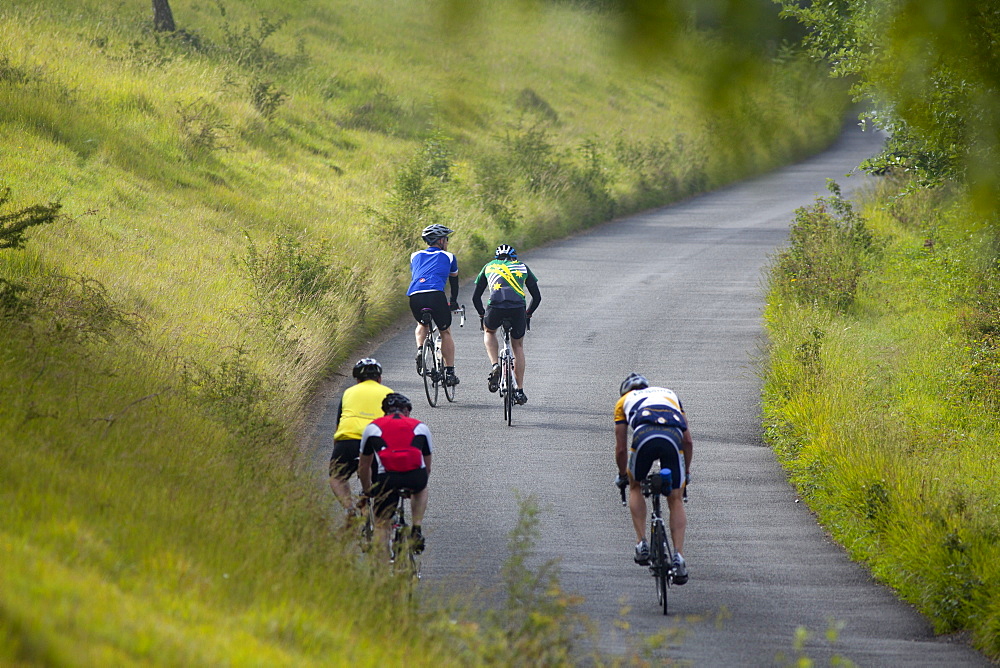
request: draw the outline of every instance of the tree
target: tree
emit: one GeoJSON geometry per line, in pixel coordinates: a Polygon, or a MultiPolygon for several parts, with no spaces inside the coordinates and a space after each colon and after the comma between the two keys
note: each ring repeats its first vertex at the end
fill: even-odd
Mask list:
{"type": "Polygon", "coordinates": [[[1000,4],[952,0],[774,0],[782,6],[782,15],[796,18],[810,31],[803,42],[816,56],[830,62],[834,76],[853,78],[855,99],[871,101],[873,108],[866,118],[892,135],[883,154],[867,163],[871,170],[898,169],[911,174],[919,184],[933,184],[948,180],[968,186],[974,202],[985,215],[1000,212],[1000,172],[996,171],[1000,147],[1000,4]]]}
{"type": "Polygon", "coordinates": [[[169,3],[169,0],[152,0],[154,16],[154,30],[162,32],[171,32],[175,31],[176,27],[169,3]]]}

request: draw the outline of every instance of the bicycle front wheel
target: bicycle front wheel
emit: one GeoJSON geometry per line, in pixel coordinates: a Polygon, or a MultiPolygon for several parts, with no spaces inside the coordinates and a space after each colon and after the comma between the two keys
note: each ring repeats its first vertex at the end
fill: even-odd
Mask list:
{"type": "Polygon", "coordinates": [[[429,336],[425,341],[421,349],[423,369],[423,378],[425,393],[430,406],[435,407],[438,401],[438,388],[442,371],[439,365],[431,338],[429,336]]]}

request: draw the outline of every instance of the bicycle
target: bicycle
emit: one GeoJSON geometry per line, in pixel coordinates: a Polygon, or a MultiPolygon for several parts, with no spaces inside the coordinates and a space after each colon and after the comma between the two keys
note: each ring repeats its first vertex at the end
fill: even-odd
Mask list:
{"type": "MultiPolygon", "coordinates": [[[[660,495],[668,495],[672,489],[670,469],[662,469],[657,473],[650,473],[640,484],[640,489],[644,497],[652,498],[652,507],[650,523],[650,555],[649,570],[655,580],[658,602],[662,607],[664,616],[668,614],[668,590],[673,581],[674,573],[674,553],[667,528],[663,520],[660,503],[660,495]]],[[[626,487],[620,487],[622,504],[627,506],[626,487]]]]}
{"type": "MultiPolygon", "coordinates": [[[[421,575],[419,555],[414,548],[406,518],[406,501],[411,498],[413,492],[409,489],[404,488],[399,490],[399,500],[392,517],[388,539],[388,551],[390,562],[398,572],[408,572],[412,578],[419,580],[421,575]],[[397,568],[396,562],[399,554],[404,554],[405,558],[397,568]]],[[[361,537],[364,551],[370,551],[375,535],[375,522],[374,503],[366,497],[363,501],[365,509],[365,521],[361,528],[361,537]]]]}
{"type": "Polygon", "coordinates": [[[389,553],[390,561],[399,572],[407,572],[416,580],[421,580],[421,575],[419,553],[416,551],[410,528],[406,521],[406,502],[411,498],[412,490],[404,488],[399,490],[399,500],[392,519],[391,530],[389,534],[389,553]]]}
{"type": "MultiPolygon", "coordinates": [[[[449,402],[455,402],[455,385],[445,383],[444,364],[440,332],[432,316],[432,310],[428,308],[422,308],[420,322],[428,329],[424,341],[419,348],[419,363],[418,373],[423,378],[425,393],[431,407],[437,407],[439,393],[439,388],[443,386],[445,395],[449,402]]],[[[460,315],[460,327],[464,327],[465,319],[465,305],[452,311],[460,315]]]]}

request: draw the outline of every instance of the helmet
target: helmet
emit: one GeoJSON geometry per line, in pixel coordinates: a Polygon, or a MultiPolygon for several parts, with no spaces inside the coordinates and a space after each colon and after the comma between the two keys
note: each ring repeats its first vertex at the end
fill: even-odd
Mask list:
{"type": "Polygon", "coordinates": [[[620,395],[624,395],[630,391],[649,387],[649,383],[647,379],[641,375],[633,372],[620,384],[620,395]]]}
{"type": "Polygon", "coordinates": [[[433,224],[424,228],[422,232],[422,238],[427,244],[431,245],[440,239],[447,238],[454,231],[443,225],[437,224],[433,224]]]}
{"type": "Polygon", "coordinates": [[[352,374],[354,378],[361,380],[363,379],[379,377],[382,375],[382,366],[373,358],[364,358],[357,361],[353,368],[352,374]]]}
{"type": "Polygon", "coordinates": [[[407,397],[401,394],[393,392],[386,395],[382,402],[382,409],[385,414],[392,412],[401,412],[405,410],[412,410],[412,403],[407,397]]]}
{"type": "Polygon", "coordinates": [[[517,260],[517,253],[515,249],[509,245],[505,244],[500,244],[496,249],[495,253],[495,257],[498,259],[503,256],[507,256],[512,260],[517,260]]]}

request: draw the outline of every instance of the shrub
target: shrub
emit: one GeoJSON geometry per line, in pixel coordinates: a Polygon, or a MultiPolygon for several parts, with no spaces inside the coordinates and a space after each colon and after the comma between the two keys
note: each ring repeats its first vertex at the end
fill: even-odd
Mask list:
{"type": "Polygon", "coordinates": [[[816,303],[843,313],[853,304],[859,283],[868,262],[876,250],[874,241],[861,216],[856,213],[850,203],[843,199],[838,184],[828,179],[828,188],[833,196],[821,198],[811,207],[797,209],[791,230],[789,247],[777,256],[776,282],[800,304],[816,303]]]}

